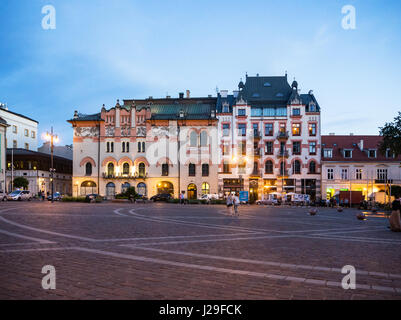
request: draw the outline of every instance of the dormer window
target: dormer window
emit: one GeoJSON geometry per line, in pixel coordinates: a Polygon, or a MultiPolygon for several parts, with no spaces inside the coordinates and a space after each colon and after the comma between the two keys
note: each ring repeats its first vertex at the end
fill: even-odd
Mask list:
{"type": "Polygon", "coordinates": [[[369,150],[368,151],[368,157],[371,158],[376,158],[376,151],[375,149],[371,149],[369,150]]]}
{"type": "Polygon", "coordinates": [[[309,108],[309,112],[316,112],[316,105],[314,103],[310,103],[309,108]]]}
{"type": "Polygon", "coordinates": [[[293,116],[300,116],[301,115],[300,108],[294,108],[293,111],[293,116]]]}
{"type": "Polygon", "coordinates": [[[333,150],[331,149],[324,149],[323,152],[323,157],[326,158],[332,158],[333,156],[333,150]]]}
{"type": "Polygon", "coordinates": [[[277,97],[283,97],[285,96],[281,93],[277,93],[276,96],[277,97]]]}
{"type": "Polygon", "coordinates": [[[344,150],[343,152],[344,158],[352,158],[352,150],[344,150]]]}
{"type": "Polygon", "coordinates": [[[390,149],[387,149],[386,152],[386,158],[394,158],[395,157],[394,153],[392,153],[390,149]]]}
{"type": "Polygon", "coordinates": [[[267,83],[264,83],[264,87],[271,87],[271,84],[269,82],[265,82],[267,83]]]}
{"type": "Polygon", "coordinates": [[[259,93],[255,93],[251,96],[254,98],[259,98],[260,97],[259,93]]]}

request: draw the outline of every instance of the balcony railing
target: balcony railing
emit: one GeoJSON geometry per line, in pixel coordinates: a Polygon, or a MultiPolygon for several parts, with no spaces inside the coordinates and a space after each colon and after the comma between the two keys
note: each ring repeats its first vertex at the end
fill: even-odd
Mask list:
{"type": "Polygon", "coordinates": [[[147,173],[143,174],[136,173],[134,174],[122,174],[124,173],[115,174],[103,173],[102,176],[103,178],[108,179],[146,179],[148,175],[147,173]]]}
{"type": "Polygon", "coordinates": [[[280,131],[277,135],[277,139],[282,140],[287,140],[289,137],[289,132],[287,131],[280,131]]]}
{"type": "Polygon", "coordinates": [[[281,150],[277,153],[277,157],[282,158],[284,157],[287,158],[290,156],[288,151],[286,149],[285,151],[281,150]]]}

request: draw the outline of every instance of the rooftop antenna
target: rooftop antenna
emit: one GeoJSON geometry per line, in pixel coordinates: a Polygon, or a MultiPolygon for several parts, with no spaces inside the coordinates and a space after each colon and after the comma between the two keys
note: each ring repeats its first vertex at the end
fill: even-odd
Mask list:
{"type": "Polygon", "coordinates": [[[216,90],[215,88],[217,95],[219,92],[219,90],[217,85],[216,86],[216,90]]]}

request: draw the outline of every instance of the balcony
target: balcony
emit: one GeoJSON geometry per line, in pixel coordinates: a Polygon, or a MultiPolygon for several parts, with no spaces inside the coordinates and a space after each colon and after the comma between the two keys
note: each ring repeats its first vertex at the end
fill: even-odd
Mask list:
{"type": "Polygon", "coordinates": [[[121,173],[117,174],[113,174],[103,173],[102,176],[105,179],[142,179],[146,179],[148,175],[147,173],[143,174],[135,173],[134,175],[130,174],[125,174],[121,173]]]}
{"type": "Polygon", "coordinates": [[[280,140],[288,140],[289,138],[289,132],[287,131],[280,131],[277,135],[277,139],[280,140]]]}
{"type": "Polygon", "coordinates": [[[290,156],[288,151],[286,149],[285,151],[281,150],[277,153],[277,157],[280,158],[284,158],[282,157],[287,158],[290,156]]]}

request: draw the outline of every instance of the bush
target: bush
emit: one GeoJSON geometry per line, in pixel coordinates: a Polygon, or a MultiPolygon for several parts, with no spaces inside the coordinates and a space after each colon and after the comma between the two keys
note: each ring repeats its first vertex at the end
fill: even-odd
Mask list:
{"type": "Polygon", "coordinates": [[[174,203],[175,204],[180,203],[180,200],[178,199],[172,199],[168,200],[168,203],[174,203]]]}
{"type": "Polygon", "coordinates": [[[211,200],[211,204],[224,205],[226,204],[226,201],[224,200],[211,200]]]}
{"type": "Polygon", "coordinates": [[[85,197],[64,197],[60,200],[63,202],[85,202],[85,197]]]}

